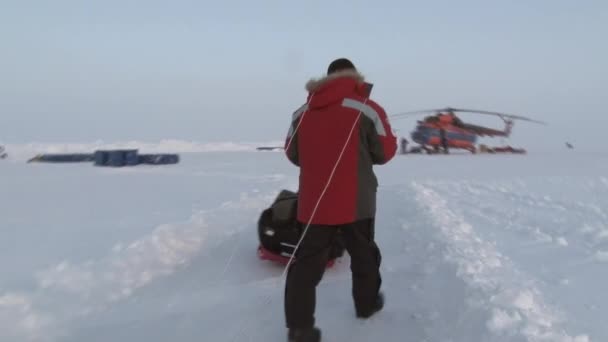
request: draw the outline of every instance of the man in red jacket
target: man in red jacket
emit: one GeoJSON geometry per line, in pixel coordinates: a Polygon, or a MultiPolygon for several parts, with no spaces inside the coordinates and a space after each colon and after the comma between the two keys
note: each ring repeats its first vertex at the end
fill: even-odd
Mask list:
{"type": "Polygon", "coordinates": [[[394,157],[397,149],[397,140],[393,133],[386,114],[382,107],[367,97],[369,93],[363,77],[349,60],[342,58],[332,62],[325,77],[309,81],[306,86],[308,93],[307,103],[294,112],[285,144],[286,155],[291,162],[300,168],[298,208],[297,219],[305,234],[288,271],[285,292],[285,312],[290,342],[319,342],[321,333],[315,326],[314,314],[316,301],[316,287],[322,279],[333,239],[340,233],[351,259],[352,283],[352,293],[357,318],[367,318],[383,308],[384,298],[380,291],[381,283],[380,268],[381,254],[374,240],[374,227],[376,208],[376,193],[378,184],[372,165],[385,164],[394,157]]]}

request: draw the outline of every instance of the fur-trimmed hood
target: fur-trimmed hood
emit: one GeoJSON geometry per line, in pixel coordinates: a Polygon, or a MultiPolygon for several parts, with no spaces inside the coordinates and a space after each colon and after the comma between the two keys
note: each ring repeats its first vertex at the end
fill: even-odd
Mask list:
{"type": "Polygon", "coordinates": [[[354,79],[359,82],[364,82],[365,80],[363,75],[357,71],[353,70],[345,70],[343,71],[339,71],[329,75],[319,78],[315,79],[311,79],[305,84],[305,89],[310,93],[316,92],[320,87],[329,81],[342,77],[348,77],[354,79]]]}

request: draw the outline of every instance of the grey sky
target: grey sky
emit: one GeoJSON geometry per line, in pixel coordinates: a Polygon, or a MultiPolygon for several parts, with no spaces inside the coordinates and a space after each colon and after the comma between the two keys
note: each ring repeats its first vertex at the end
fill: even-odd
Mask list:
{"type": "MultiPolygon", "coordinates": [[[[608,55],[608,1],[549,1],[545,0],[500,2],[478,1],[213,1],[4,1],[0,2],[0,142],[124,140],[156,140],[168,138],[204,141],[251,141],[283,139],[291,112],[305,100],[304,84],[309,77],[321,76],[331,59],[348,56],[375,85],[373,97],[390,113],[451,105],[509,112],[549,121],[552,125],[545,127],[516,122],[513,144],[561,148],[566,140],[588,147],[603,140],[607,123],[603,105],[607,97],[608,55]]],[[[395,128],[408,137],[415,120],[394,121],[395,128]]],[[[501,127],[499,119],[468,116],[462,117],[501,127]]]]}

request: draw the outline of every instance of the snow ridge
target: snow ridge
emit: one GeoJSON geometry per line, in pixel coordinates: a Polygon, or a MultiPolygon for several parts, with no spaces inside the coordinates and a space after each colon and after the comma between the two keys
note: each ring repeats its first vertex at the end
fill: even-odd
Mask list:
{"type": "MultiPolygon", "coordinates": [[[[185,222],[160,225],[149,234],[128,244],[116,244],[105,258],[75,264],[67,260],[63,261],[36,274],[38,289],[32,293],[0,293],[0,340],[5,341],[55,341],[64,335],[62,328],[65,324],[105,310],[114,304],[132,297],[138,290],[160,278],[166,277],[187,266],[201,251],[204,247],[221,242],[245,228],[249,229],[253,218],[273,199],[274,193],[252,195],[244,192],[239,200],[227,202],[218,208],[195,213],[185,222]],[[225,217],[236,212],[244,214],[233,220],[226,226],[225,217]],[[53,315],[45,313],[45,307],[52,307],[53,315]],[[223,229],[210,229],[224,224],[223,229]]],[[[230,272],[228,263],[219,278],[226,272],[230,272]]]]}
{"type": "Polygon", "coordinates": [[[457,264],[458,274],[477,294],[472,304],[490,312],[490,318],[486,323],[487,329],[497,338],[524,338],[528,341],[577,342],[590,342],[587,335],[572,336],[559,327],[560,317],[556,310],[548,307],[543,301],[542,294],[534,285],[533,281],[520,274],[507,258],[499,253],[493,245],[479,238],[476,234],[473,227],[460,216],[451,210],[449,204],[435,191],[421,183],[414,182],[413,187],[416,193],[417,202],[425,209],[438,229],[441,240],[446,244],[445,259],[450,263],[457,264]]]}

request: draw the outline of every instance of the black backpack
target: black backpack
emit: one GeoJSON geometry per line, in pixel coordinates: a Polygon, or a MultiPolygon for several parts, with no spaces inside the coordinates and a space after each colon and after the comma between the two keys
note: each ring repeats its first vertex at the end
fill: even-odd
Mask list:
{"type": "MultiPolygon", "coordinates": [[[[263,211],[258,221],[258,234],[261,245],[267,250],[275,254],[285,257],[291,257],[300,238],[304,228],[297,221],[297,205],[298,197],[297,193],[287,190],[282,190],[277,196],[271,206],[263,211]]],[[[344,253],[345,248],[342,241],[338,236],[330,252],[330,260],[341,257],[344,253]]]]}

